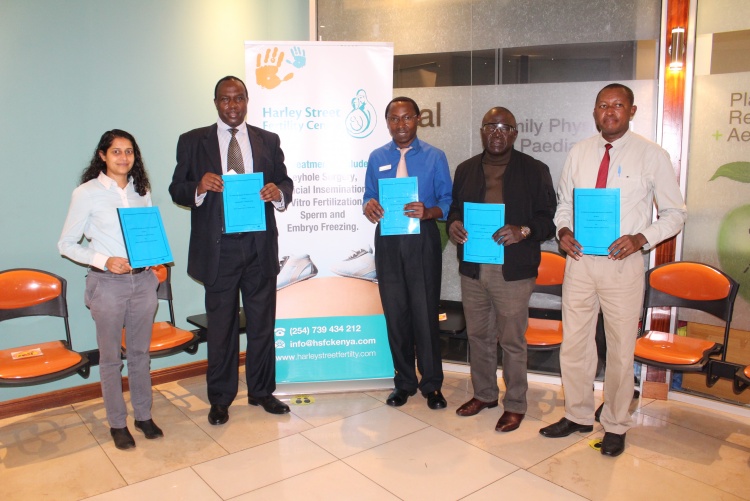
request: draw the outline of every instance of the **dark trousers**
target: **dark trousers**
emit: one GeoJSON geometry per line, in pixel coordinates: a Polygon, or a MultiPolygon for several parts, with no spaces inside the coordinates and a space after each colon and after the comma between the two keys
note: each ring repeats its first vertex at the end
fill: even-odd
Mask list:
{"type": "Polygon", "coordinates": [[[424,394],[441,389],[443,378],[439,333],[439,301],[441,288],[442,256],[439,233],[435,220],[422,221],[419,235],[380,236],[380,226],[376,229],[375,244],[375,258],[380,294],[385,316],[389,342],[395,370],[394,383],[396,388],[409,391],[419,390],[424,394]],[[418,382],[414,364],[416,350],[417,368],[423,378],[418,382]]]}
{"type": "Polygon", "coordinates": [[[249,395],[256,397],[271,395],[275,390],[275,360],[274,333],[276,302],[276,276],[264,276],[269,270],[262,271],[253,233],[223,235],[221,244],[219,274],[214,284],[205,287],[205,299],[207,318],[208,367],[206,376],[208,399],[211,404],[231,405],[238,392],[238,373],[240,346],[239,337],[239,296],[241,292],[246,319],[247,348],[246,353],[246,377],[249,395]]]}

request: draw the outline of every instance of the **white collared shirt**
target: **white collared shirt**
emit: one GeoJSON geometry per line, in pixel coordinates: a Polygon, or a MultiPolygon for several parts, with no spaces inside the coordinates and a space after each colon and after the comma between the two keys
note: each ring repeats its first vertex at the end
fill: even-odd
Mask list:
{"type": "MultiPolygon", "coordinates": [[[[642,232],[647,241],[643,248],[647,250],[660,242],[678,233],[682,228],[687,216],[686,208],[668,153],[657,144],[629,130],[620,138],[612,142],[607,188],[619,188],[621,193],[620,224],[621,235],[634,235],[642,232]],[[658,220],[652,222],[654,204],[657,208],[658,220]]],[[[562,227],[574,228],[573,192],[575,188],[594,188],[600,163],[604,154],[606,142],[600,134],[576,143],[568,154],[558,186],[558,206],[554,219],[558,233],[562,227]]]]}
{"type": "MultiPolygon", "coordinates": [[[[237,132],[235,135],[241,150],[245,173],[253,173],[253,165],[252,150],[249,138],[248,131],[246,124],[244,122],[236,128],[237,132]]],[[[227,159],[229,143],[232,137],[229,131],[232,127],[224,123],[219,119],[217,122],[217,132],[221,157],[222,171],[224,174],[228,174],[227,159]]]]}
{"type": "MultiPolygon", "coordinates": [[[[246,124],[243,122],[237,129],[236,137],[242,154],[244,168],[246,173],[253,173],[253,168],[252,149],[246,124]]],[[[225,124],[221,119],[217,119],[217,133],[221,158],[222,171],[224,175],[234,173],[228,172],[227,163],[228,147],[232,136],[229,130],[234,127],[225,124]]],[[[277,210],[283,211],[285,207],[284,193],[280,191],[281,199],[279,202],[272,201],[272,203],[277,210]]],[[[198,194],[196,189],[195,202],[197,207],[202,205],[204,199],[207,193],[198,194]]]]}
{"type": "Polygon", "coordinates": [[[150,191],[141,197],[135,190],[131,178],[125,188],[119,188],[116,182],[101,171],[98,177],[80,185],[73,192],[67,216],[58,244],[58,248],[61,254],[79,263],[105,270],[108,257],[122,257],[127,258],[127,254],[118,215],[117,208],[139,207],[152,207],[150,191]],[[88,242],[83,246],[83,236],[88,242]]]}

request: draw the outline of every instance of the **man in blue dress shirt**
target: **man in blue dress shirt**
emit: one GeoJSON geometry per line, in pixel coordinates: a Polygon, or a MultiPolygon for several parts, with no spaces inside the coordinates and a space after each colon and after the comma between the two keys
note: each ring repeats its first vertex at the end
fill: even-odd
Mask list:
{"type": "Polygon", "coordinates": [[[447,159],[444,152],[416,138],[420,112],[417,102],[407,97],[396,97],[386,106],[385,117],[392,141],[372,152],[368,162],[363,203],[364,214],[370,222],[377,223],[383,218],[384,210],[379,201],[378,179],[410,176],[417,178],[419,201],[404,205],[404,214],[420,221],[420,234],[381,236],[379,224],[375,236],[375,261],[381,299],[384,311],[395,372],[394,381],[395,388],[387,400],[389,406],[402,406],[419,388],[431,409],[445,408],[447,404],[441,392],[443,377],[439,337],[438,310],[441,286],[442,258],[441,242],[436,220],[446,218],[451,201],[452,185],[447,159]],[[416,350],[417,366],[422,377],[418,382],[414,364],[416,350]]]}

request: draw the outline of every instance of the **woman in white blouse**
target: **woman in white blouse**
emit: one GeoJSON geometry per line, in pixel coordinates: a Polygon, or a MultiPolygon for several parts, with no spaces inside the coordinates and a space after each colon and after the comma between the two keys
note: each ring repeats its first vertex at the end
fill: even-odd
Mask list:
{"type": "Polygon", "coordinates": [[[162,437],[164,432],[153,422],[151,415],[152,397],[149,348],[153,321],[157,306],[156,291],[159,279],[147,268],[132,268],[129,263],[117,212],[118,208],[151,206],[150,185],[138,145],[132,135],[122,130],[114,129],[103,134],[88,166],[81,175],[81,184],[73,192],[70,206],[58,247],[62,255],[89,267],[84,300],[95,322],[97,343],[100,355],[100,377],[104,403],[112,437],[117,449],[129,449],[135,447],[135,442],[127,427],[127,411],[122,390],[122,372],[121,343],[123,326],[126,332],[128,378],[136,429],[144,433],[147,439],[162,437]],[[87,240],[87,245],[82,245],[83,239],[87,240]]]}

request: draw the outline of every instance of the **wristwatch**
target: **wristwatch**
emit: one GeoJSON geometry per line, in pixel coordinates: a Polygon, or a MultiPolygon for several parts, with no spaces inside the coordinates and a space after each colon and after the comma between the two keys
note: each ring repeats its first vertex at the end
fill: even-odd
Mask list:
{"type": "Polygon", "coordinates": [[[521,233],[523,238],[525,239],[530,235],[531,231],[529,227],[527,226],[522,226],[520,227],[520,231],[521,233]]]}

